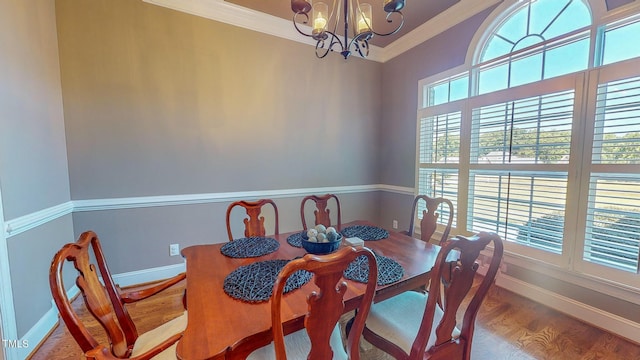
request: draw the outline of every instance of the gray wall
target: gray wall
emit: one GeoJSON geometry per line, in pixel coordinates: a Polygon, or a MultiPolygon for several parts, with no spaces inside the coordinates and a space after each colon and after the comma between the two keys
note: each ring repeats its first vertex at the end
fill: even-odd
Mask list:
{"type": "MultiPolygon", "coordinates": [[[[347,61],[336,55],[320,60],[316,58],[312,47],[137,1],[123,0],[57,0],[58,32],[72,199],[88,199],[290,189],[378,184],[378,142],[382,108],[381,101],[382,64],[355,58],[347,61]]],[[[181,247],[196,243],[225,241],[226,237],[224,217],[228,202],[196,205],[85,212],[74,213],[75,233],[93,228],[101,237],[113,274],[179,263],[180,258],[168,258],[168,244],[180,243],[181,247]]],[[[346,217],[378,219],[377,193],[361,193],[348,195],[343,201],[346,217]]],[[[299,229],[299,198],[279,199],[282,232],[299,229]]]]}
{"type": "Polygon", "coordinates": [[[347,61],[336,55],[319,61],[309,46],[136,1],[124,0],[58,0],[57,12],[72,199],[79,199],[277,189],[372,184],[378,181],[377,143],[380,115],[381,64],[354,58],[347,61]]]}
{"type": "MultiPolygon", "coordinates": [[[[191,245],[224,242],[228,241],[226,229],[225,216],[228,203],[212,203],[208,204],[186,205],[144,208],[83,212],[73,214],[76,233],[84,231],[89,227],[99,235],[112,273],[122,273],[183,262],[181,257],[170,257],[168,251],[170,243],[178,243],[183,248],[191,245]]],[[[340,194],[343,222],[361,219],[377,222],[379,197],[377,193],[340,194]]],[[[274,199],[278,207],[280,233],[295,231],[301,229],[300,208],[300,197],[274,199]]],[[[268,208],[265,212],[267,233],[273,233],[272,214],[268,208]]],[[[231,230],[236,237],[242,237],[241,222],[238,218],[231,230]]],[[[241,213],[233,212],[232,220],[241,213]]]]}
{"type": "MultiPolygon", "coordinates": [[[[463,65],[469,45],[477,29],[495,7],[488,9],[460,24],[455,26],[384,64],[383,71],[383,89],[393,89],[393,91],[383,91],[383,116],[380,132],[381,136],[380,183],[413,188],[415,184],[417,111],[418,105],[418,81],[452,68],[463,65]]],[[[409,222],[412,196],[398,194],[386,194],[384,204],[381,208],[381,223],[390,224],[393,219],[399,220],[399,228],[406,229],[409,222]],[[406,209],[399,214],[398,209],[406,209]]]]}
{"type": "MultiPolygon", "coordinates": [[[[67,202],[70,198],[60,80],[54,2],[31,0],[0,1],[0,115],[0,182],[5,220],[12,219],[67,202]]],[[[55,249],[73,237],[71,217],[67,216],[54,222],[7,239],[8,259],[11,270],[11,284],[2,283],[6,290],[10,285],[13,293],[18,336],[22,336],[50,307],[50,294],[47,283],[48,267],[55,249]]]]}

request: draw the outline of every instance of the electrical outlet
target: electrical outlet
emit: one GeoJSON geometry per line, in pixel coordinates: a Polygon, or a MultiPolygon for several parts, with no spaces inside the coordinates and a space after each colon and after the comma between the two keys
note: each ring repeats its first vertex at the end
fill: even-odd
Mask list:
{"type": "Polygon", "coordinates": [[[170,244],[169,249],[170,256],[176,256],[180,254],[180,249],[179,244],[170,244]]]}
{"type": "Polygon", "coordinates": [[[393,220],[392,225],[393,229],[397,229],[398,227],[398,222],[397,220],[393,220]]]}

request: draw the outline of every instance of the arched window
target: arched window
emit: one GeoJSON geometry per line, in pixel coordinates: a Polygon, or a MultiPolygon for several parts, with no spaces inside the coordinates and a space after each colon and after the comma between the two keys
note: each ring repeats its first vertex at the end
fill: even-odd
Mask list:
{"type": "Polygon", "coordinates": [[[509,16],[499,23],[495,24],[486,41],[481,47],[480,56],[478,60],[478,85],[477,94],[483,94],[587,69],[589,56],[591,16],[588,6],[582,0],[538,0],[534,2],[524,1],[515,5],[509,16]]]}
{"type": "Polygon", "coordinates": [[[505,239],[507,251],[599,277],[605,276],[640,288],[640,230],[640,122],[640,47],[628,45],[629,39],[640,39],[640,3],[612,15],[593,10],[595,2],[604,4],[604,0],[506,0],[486,22],[469,51],[470,65],[420,82],[421,102],[418,112],[417,193],[450,198],[456,205],[458,232],[494,231],[505,239]]]}

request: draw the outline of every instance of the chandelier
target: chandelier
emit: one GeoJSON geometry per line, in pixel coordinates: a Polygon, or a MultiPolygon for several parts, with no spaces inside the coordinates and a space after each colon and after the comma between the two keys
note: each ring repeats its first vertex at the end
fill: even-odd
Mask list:
{"type": "Polygon", "coordinates": [[[361,4],[359,0],[334,0],[331,11],[326,3],[318,1],[312,5],[310,0],[291,0],[291,8],[294,13],[293,20],[294,27],[300,34],[313,38],[316,42],[316,56],[323,59],[330,51],[339,50],[341,55],[346,59],[351,55],[352,49],[363,58],[369,55],[369,41],[374,35],[383,36],[393,35],[400,30],[404,23],[404,16],[401,11],[405,5],[405,0],[383,0],[383,8],[386,13],[386,19],[387,23],[393,23],[395,17],[397,25],[392,31],[385,33],[376,32],[373,28],[372,8],[370,4],[366,3],[361,4]],[[312,34],[306,33],[299,28],[298,23],[307,24],[311,21],[312,34]],[[344,28],[339,28],[342,19],[344,28]],[[344,34],[337,34],[340,30],[344,30],[344,34]],[[348,35],[351,27],[351,36],[348,35]]]}

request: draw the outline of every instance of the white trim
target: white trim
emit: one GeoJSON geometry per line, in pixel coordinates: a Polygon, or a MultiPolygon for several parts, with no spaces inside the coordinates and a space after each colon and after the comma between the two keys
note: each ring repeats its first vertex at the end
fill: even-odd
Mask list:
{"type": "Polygon", "coordinates": [[[32,229],[38,226],[61,217],[65,215],[70,214],[73,210],[73,203],[71,201],[51,207],[32,213],[7,221],[4,227],[5,236],[8,238],[32,229]]]}
{"type": "Polygon", "coordinates": [[[546,275],[555,279],[573,284],[580,287],[598,292],[638,305],[640,305],[640,289],[619,283],[615,283],[609,279],[597,278],[584,273],[569,270],[569,269],[542,262],[542,261],[526,257],[522,255],[509,252],[505,252],[503,262],[507,264],[511,264],[535,273],[546,275]]]}
{"type": "Polygon", "coordinates": [[[140,270],[114,275],[112,275],[114,282],[121,287],[125,287],[134,285],[147,283],[167,279],[186,271],[185,262],[177,264],[147,269],[140,270]]]}
{"type": "Polygon", "coordinates": [[[333,193],[340,194],[384,191],[406,193],[411,192],[413,195],[413,188],[409,188],[390,185],[376,184],[372,185],[365,185],[290,189],[245,191],[243,192],[230,192],[195,194],[139,197],[104,199],[100,199],[80,200],[74,201],[74,211],[91,211],[148,207],[213,203],[229,202],[243,199],[264,198],[288,198],[323,193],[333,193]]]}
{"type": "MultiPolygon", "coordinates": [[[[198,16],[236,26],[294,41],[316,47],[316,41],[309,37],[306,37],[298,33],[293,26],[291,21],[265,13],[257,11],[221,0],[142,0],[145,2],[198,16]]],[[[372,45],[367,59],[375,61],[381,62],[380,54],[382,49],[372,45]]],[[[311,27],[304,25],[299,25],[300,28],[307,33],[311,33],[311,27]]]]}
{"type": "Polygon", "coordinates": [[[382,49],[382,63],[386,62],[395,57],[432,38],[479,13],[496,4],[503,0],[488,0],[484,1],[472,0],[462,0],[449,8],[382,49]]]}
{"type": "MultiPolygon", "coordinates": [[[[28,347],[18,349],[18,358],[25,359],[33,352],[37,350],[40,345],[46,338],[59,322],[59,313],[53,299],[51,301],[52,306],[36,323],[32,328],[27,331],[20,341],[21,343],[28,342],[28,347]]],[[[79,288],[74,284],[67,292],[67,298],[72,299],[80,293],[79,288]]]]}
{"type": "MultiPolygon", "coordinates": [[[[12,285],[9,262],[7,238],[3,231],[0,235],[0,283],[3,284],[0,288],[0,323],[2,338],[12,340],[18,339],[13,298],[12,285]]],[[[8,360],[19,359],[16,348],[3,347],[4,354],[4,358],[8,360]]],[[[0,226],[4,227],[4,215],[2,197],[0,190],[0,226]]]]}
{"type": "Polygon", "coordinates": [[[380,191],[393,193],[412,196],[412,198],[415,194],[415,188],[411,187],[407,187],[391,185],[387,185],[381,184],[382,185],[378,185],[378,190],[380,191]]]}
{"type": "Polygon", "coordinates": [[[580,320],[588,323],[596,327],[625,338],[637,344],[640,344],[640,324],[611,313],[606,312],[599,309],[579,302],[525,282],[504,274],[500,274],[496,279],[496,285],[549,307],[580,320]]]}
{"type": "MultiPolygon", "coordinates": [[[[317,44],[312,39],[298,34],[293,27],[291,21],[240,6],[221,0],[141,0],[145,2],[240,27],[264,33],[313,46],[317,44]]],[[[383,48],[370,45],[370,54],[366,59],[383,63],[403,53],[437,35],[457,24],[498,3],[503,0],[487,0],[483,1],[471,0],[462,0],[451,7],[387,46],[383,48]]]]}
{"type": "MultiPolygon", "coordinates": [[[[343,194],[382,191],[401,194],[413,195],[414,188],[382,184],[372,184],[370,185],[340,186],[332,187],[308,188],[233,192],[156,196],[100,199],[75,200],[64,203],[10,220],[5,222],[3,234],[6,238],[14,236],[61,217],[74,212],[79,212],[165,206],[228,202],[244,199],[260,198],[264,197],[273,198],[285,198],[303,196],[314,194],[327,193],[343,194]]],[[[8,264],[4,260],[1,264],[8,264]]]]}

